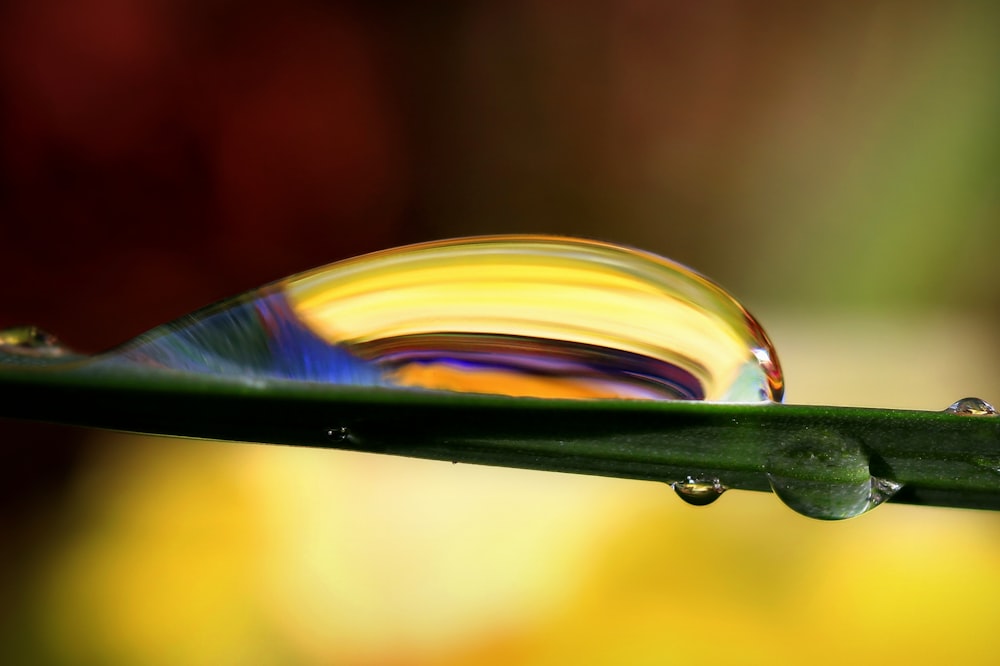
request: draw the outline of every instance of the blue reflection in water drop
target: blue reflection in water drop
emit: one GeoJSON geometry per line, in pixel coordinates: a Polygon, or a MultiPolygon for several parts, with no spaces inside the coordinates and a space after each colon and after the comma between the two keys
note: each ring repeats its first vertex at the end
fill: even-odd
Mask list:
{"type": "Polygon", "coordinates": [[[221,304],[165,327],[160,327],[128,344],[109,356],[113,362],[124,361],[188,372],[232,376],[284,379],[351,385],[378,385],[384,383],[381,371],[338,345],[332,345],[319,337],[296,318],[283,293],[263,293],[256,298],[221,304]]]}

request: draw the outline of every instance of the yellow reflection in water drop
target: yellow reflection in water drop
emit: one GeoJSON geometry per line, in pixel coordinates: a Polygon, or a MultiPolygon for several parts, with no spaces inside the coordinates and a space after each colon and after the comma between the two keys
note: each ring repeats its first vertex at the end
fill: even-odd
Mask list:
{"type": "MultiPolygon", "coordinates": [[[[377,357],[402,344],[483,346],[483,352],[508,347],[506,340],[545,340],[621,351],[670,363],[697,377],[708,400],[753,399],[731,394],[748,367],[758,368],[761,348],[766,351],[760,380],[768,392],[780,397],[781,381],[776,358],[766,337],[745,310],[719,287],[692,271],[654,255],[594,241],[535,236],[511,236],[444,241],[390,250],[343,262],[292,278],[284,287],[296,313],[314,331],[331,342],[347,342],[363,356],[377,357]]],[[[486,385],[494,393],[503,385],[512,394],[575,397],[599,397],[606,394],[596,387],[568,381],[561,386],[539,386],[515,376],[469,377],[456,370],[426,363],[424,369],[403,369],[393,378],[402,384],[469,391],[486,385]]]]}

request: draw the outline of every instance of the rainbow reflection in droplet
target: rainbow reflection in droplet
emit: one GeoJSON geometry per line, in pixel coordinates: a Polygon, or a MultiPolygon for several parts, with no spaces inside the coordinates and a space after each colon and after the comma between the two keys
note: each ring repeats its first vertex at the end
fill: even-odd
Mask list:
{"type": "Polygon", "coordinates": [[[556,398],[607,398],[749,402],[781,400],[784,385],[776,354],[765,333],[749,313],[720,287],[689,269],[652,254],[602,242],[543,236],[497,236],[458,239],[407,246],[351,259],[293,276],[158,328],[97,359],[99,363],[127,363],[259,381],[297,381],[556,398]]]}

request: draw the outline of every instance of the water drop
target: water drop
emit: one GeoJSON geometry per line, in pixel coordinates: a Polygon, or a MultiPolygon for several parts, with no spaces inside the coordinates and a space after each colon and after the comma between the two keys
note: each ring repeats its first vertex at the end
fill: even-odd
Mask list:
{"type": "Polygon", "coordinates": [[[459,239],[408,246],[351,259],[296,275],[162,326],[101,357],[98,362],[136,364],[257,381],[295,381],[554,398],[611,398],[737,402],[781,401],[784,381],[773,346],[756,320],[724,290],[694,271],[656,255],[603,242],[543,236],[498,236],[459,239]]]}
{"type": "Polygon", "coordinates": [[[55,336],[35,326],[19,326],[0,330],[0,353],[39,358],[59,357],[70,354],[69,350],[61,344],[55,336]]]}
{"type": "Polygon", "coordinates": [[[725,492],[726,488],[717,477],[709,480],[693,478],[689,476],[683,481],[673,482],[671,486],[676,494],[684,501],[695,506],[704,506],[713,503],[725,492]]]}
{"type": "Polygon", "coordinates": [[[945,412],[961,416],[997,416],[997,410],[989,403],[979,398],[973,397],[967,397],[957,401],[944,410],[945,412]]]}
{"type": "Polygon", "coordinates": [[[851,439],[833,432],[818,430],[795,438],[776,447],[769,457],[767,475],[773,491],[790,508],[808,517],[825,520],[839,520],[857,516],[878,506],[893,496],[903,486],[882,474],[872,474],[872,456],[863,446],[851,439]]]}

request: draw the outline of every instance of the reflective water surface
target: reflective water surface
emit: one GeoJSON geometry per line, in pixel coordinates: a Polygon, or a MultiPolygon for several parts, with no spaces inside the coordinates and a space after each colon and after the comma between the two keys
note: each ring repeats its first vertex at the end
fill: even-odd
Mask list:
{"type": "Polygon", "coordinates": [[[610,398],[747,402],[781,400],[783,381],[775,350],[757,321],[727,292],[694,271],[656,255],[603,242],[544,236],[498,236],[456,239],[402,247],[346,260],[299,274],[210,307],[158,328],[96,359],[100,363],[134,363],[173,370],[263,380],[272,379],[557,398],[610,398]]]}

